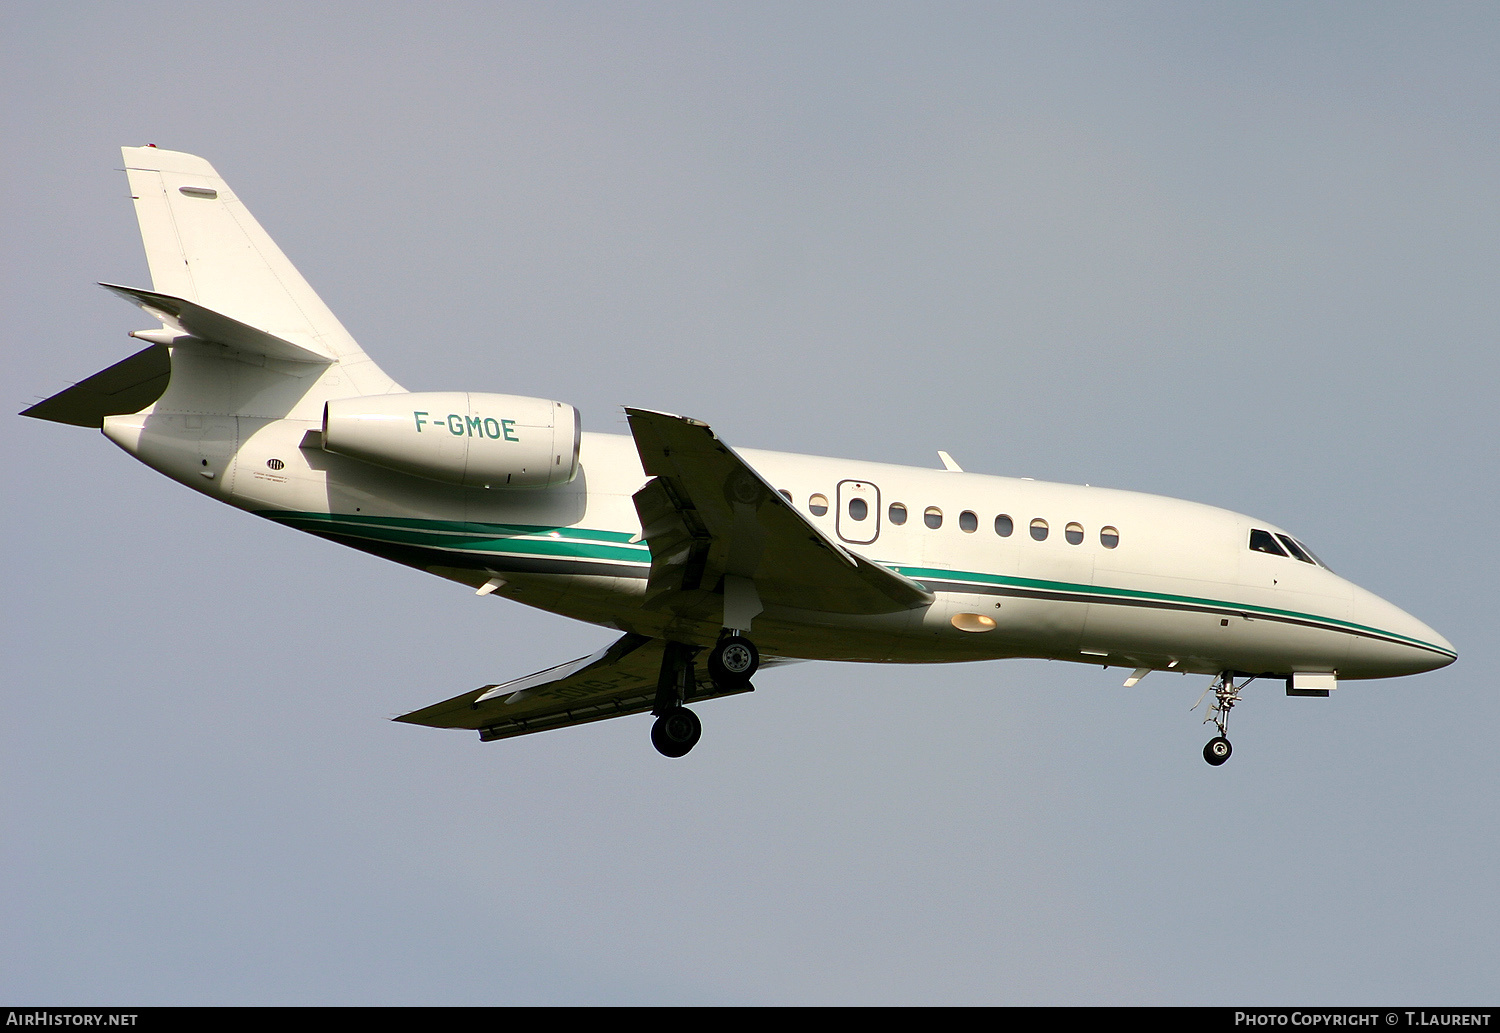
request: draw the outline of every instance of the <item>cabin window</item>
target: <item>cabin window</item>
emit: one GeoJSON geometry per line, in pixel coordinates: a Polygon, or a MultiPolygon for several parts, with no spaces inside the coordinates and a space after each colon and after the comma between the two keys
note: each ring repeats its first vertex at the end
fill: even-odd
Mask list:
{"type": "Polygon", "coordinates": [[[941,527],[943,520],[943,515],[941,509],[937,507],[927,507],[924,513],[924,521],[927,527],[934,529],[941,527]]]}
{"type": "Polygon", "coordinates": [[[968,533],[972,533],[976,531],[978,526],[978,519],[976,514],[971,511],[962,511],[959,517],[959,525],[961,530],[968,533]]]}
{"type": "Polygon", "coordinates": [[[1105,548],[1112,549],[1116,548],[1119,543],[1119,533],[1117,529],[1111,526],[1106,526],[1101,529],[1100,534],[1100,542],[1105,548]]]}
{"type": "Polygon", "coordinates": [[[784,489],[778,489],[778,493],[790,504],[793,500],[791,493],[784,489]]]}
{"type": "Polygon", "coordinates": [[[888,509],[888,519],[891,524],[898,525],[902,525],[906,522],[908,514],[905,505],[901,503],[892,503],[888,509]]]}
{"type": "Polygon", "coordinates": [[[827,497],[821,494],[815,494],[810,497],[809,504],[809,510],[812,515],[817,516],[822,516],[826,515],[829,509],[829,503],[827,497]]]}
{"type": "Polygon", "coordinates": [[[858,498],[851,498],[848,504],[848,513],[851,519],[857,521],[862,521],[866,519],[868,515],[868,504],[864,499],[858,498]]]}
{"type": "Polygon", "coordinates": [[[1041,518],[1034,518],[1030,524],[1030,533],[1032,538],[1039,542],[1046,540],[1049,532],[1049,526],[1046,520],[1041,518]]]}
{"type": "Polygon", "coordinates": [[[1288,536],[1283,534],[1277,534],[1276,536],[1292,556],[1300,561],[1315,565],[1313,559],[1292,539],[1288,536]]]}
{"type": "Polygon", "coordinates": [[[1077,545],[1081,544],[1084,538],[1084,530],[1082,525],[1076,522],[1069,522],[1065,528],[1065,538],[1068,543],[1072,545],[1077,545]]]}
{"type": "Polygon", "coordinates": [[[1003,514],[996,517],[994,523],[995,532],[999,536],[1004,537],[1008,537],[1014,532],[1014,522],[1011,516],[1003,514]]]}
{"type": "Polygon", "coordinates": [[[1251,529],[1249,543],[1249,550],[1258,552],[1285,557],[1287,554],[1270,533],[1260,529],[1251,529]]]}

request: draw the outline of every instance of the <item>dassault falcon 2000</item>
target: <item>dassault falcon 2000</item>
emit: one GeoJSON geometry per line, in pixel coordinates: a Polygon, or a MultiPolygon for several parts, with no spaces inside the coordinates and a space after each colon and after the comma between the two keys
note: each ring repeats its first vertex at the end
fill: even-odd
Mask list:
{"type": "Polygon", "coordinates": [[[162,325],[133,333],[147,348],[24,411],[26,416],[98,428],[119,447],[179,483],[258,515],[504,597],[622,632],[599,653],[504,684],[486,685],[397,718],[414,724],[475,730],[488,741],[650,711],[654,746],[670,758],[686,755],[702,731],[690,704],[749,690],[758,668],[801,659],[917,663],[1033,656],[1129,669],[1128,686],[1156,670],[1211,675],[1208,718],[1218,732],[1203,751],[1210,765],[1228,760],[1227,718],[1250,679],[1276,679],[1294,696],[1327,696],[1341,681],[1415,674],[1454,662],[1453,646],[1421,621],[1336,575],[1298,538],[1266,521],[1191,502],[1123,491],[966,473],[944,452],[941,470],[730,448],[702,421],[627,407],[631,437],[582,432],[578,411],[563,402],[495,393],[404,391],[365,354],[205,159],[152,146],[122,149],[154,289],[103,284],[162,325]]]}

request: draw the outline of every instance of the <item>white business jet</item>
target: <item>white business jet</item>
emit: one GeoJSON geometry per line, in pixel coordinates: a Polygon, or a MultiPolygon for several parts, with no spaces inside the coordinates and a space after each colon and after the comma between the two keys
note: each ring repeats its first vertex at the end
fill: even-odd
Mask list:
{"type": "Polygon", "coordinates": [[[628,407],[630,437],[582,432],[577,410],[561,401],[478,392],[406,392],[369,359],[205,159],[149,146],[122,149],[154,289],[104,285],[161,323],[133,333],[147,348],[26,410],[23,415],[91,427],[158,472],[232,506],[493,594],[622,632],[602,652],[514,681],[480,687],[397,718],[414,724],[475,730],[486,741],[650,711],[656,749],[680,758],[698,742],[702,725],[687,704],[748,691],[757,669],[800,659],[913,663],[1035,657],[1128,669],[1130,686],[1155,670],[1211,675],[1209,764],[1228,759],[1227,718],[1250,680],[1275,679],[1293,696],[1327,696],[1341,681],[1415,674],[1454,662],[1454,647],[1421,621],[1333,573],[1299,538],[1268,522],[1200,504],[1132,492],[966,473],[944,452],[941,470],[730,448],[702,421],[628,407]]]}

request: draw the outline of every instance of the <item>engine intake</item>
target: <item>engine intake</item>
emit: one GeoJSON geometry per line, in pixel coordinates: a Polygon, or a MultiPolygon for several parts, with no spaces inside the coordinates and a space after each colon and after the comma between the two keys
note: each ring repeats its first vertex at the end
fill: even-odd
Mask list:
{"type": "Polygon", "coordinates": [[[466,392],[426,392],[366,396],[325,402],[323,418],[323,449],[403,473],[457,485],[497,489],[543,488],[570,482],[577,474],[582,425],[576,408],[558,401],[520,396],[466,392]]]}

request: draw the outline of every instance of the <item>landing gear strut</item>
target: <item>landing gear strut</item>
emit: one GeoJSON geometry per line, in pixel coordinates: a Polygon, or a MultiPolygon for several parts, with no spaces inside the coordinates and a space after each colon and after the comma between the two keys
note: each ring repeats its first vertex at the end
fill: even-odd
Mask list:
{"type": "Polygon", "coordinates": [[[696,650],[680,643],[668,641],[665,646],[652,714],[658,715],[651,732],[652,745],[664,756],[678,758],[686,755],[701,738],[701,723],[695,713],[683,706],[694,683],[693,668],[693,655],[696,650]]]}
{"type": "MultiPolygon", "coordinates": [[[[1234,672],[1223,672],[1211,683],[1204,696],[1210,691],[1214,692],[1215,700],[1210,706],[1203,723],[1214,723],[1219,733],[1204,746],[1203,754],[1205,761],[1211,765],[1218,766],[1224,764],[1232,754],[1232,746],[1227,737],[1227,724],[1230,711],[1241,700],[1240,691],[1254,679],[1253,675],[1236,687],[1234,680],[1234,672]]],[[[1199,704],[1204,699],[1200,695],[1199,704]]]]}

